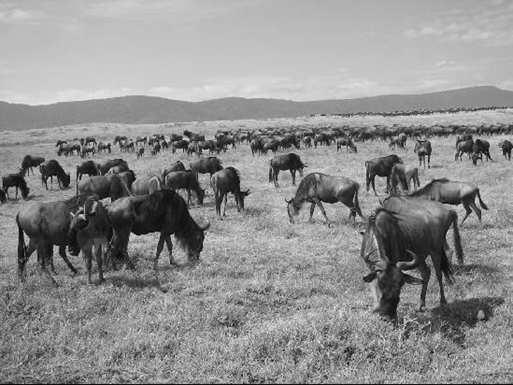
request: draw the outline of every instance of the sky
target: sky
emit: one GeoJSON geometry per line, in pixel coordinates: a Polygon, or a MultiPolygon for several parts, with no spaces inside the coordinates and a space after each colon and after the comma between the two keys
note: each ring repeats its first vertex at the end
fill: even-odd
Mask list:
{"type": "Polygon", "coordinates": [[[479,85],[493,85],[513,91],[513,1],[487,0],[359,0],[70,0],[0,0],[0,100],[15,103],[39,104],[140,94],[192,101],[235,96],[309,100],[362,97],[386,94],[423,93],[479,85]]]}

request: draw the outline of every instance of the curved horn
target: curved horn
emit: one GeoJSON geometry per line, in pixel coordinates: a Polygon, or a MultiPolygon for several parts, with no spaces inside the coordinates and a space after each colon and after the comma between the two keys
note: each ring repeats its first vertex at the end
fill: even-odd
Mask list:
{"type": "Polygon", "coordinates": [[[287,204],[288,204],[292,202],[293,198],[292,198],[289,200],[288,201],[285,197],[284,199],[287,204]]]}
{"type": "Polygon", "coordinates": [[[397,268],[401,270],[410,270],[415,268],[419,265],[420,261],[420,257],[416,254],[410,250],[406,249],[406,253],[412,256],[413,258],[411,261],[407,262],[402,261],[396,263],[397,268]]]}

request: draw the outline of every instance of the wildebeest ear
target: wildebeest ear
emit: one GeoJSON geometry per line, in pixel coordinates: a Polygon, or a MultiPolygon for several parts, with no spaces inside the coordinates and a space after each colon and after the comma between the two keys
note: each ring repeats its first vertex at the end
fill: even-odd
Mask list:
{"type": "Polygon", "coordinates": [[[419,285],[423,284],[423,280],[408,274],[403,273],[404,282],[410,284],[417,285],[419,285]]]}
{"type": "Polygon", "coordinates": [[[377,274],[376,270],[363,277],[363,281],[364,281],[368,283],[372,281],[376,278],[377,274]]]}

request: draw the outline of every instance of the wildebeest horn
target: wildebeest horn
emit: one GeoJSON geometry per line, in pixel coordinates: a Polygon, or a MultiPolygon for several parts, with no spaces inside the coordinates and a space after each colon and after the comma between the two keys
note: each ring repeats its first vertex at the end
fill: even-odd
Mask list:
{"type": "Polygon", "coordinates": [[[288,200],[285,198],[284,199],[287,204],[289,204],[292,200],[293,199],[288,200]]]}
{"type": "Polygon", "coordinates": [[[409,270],[413,269],[417,267],[420,261],[420,259],[418,255],[407,249],[406,252],[413,257],[412,261],[406,262],[401,261],[396,263],[397,268],[401,270],[409,270]]]}

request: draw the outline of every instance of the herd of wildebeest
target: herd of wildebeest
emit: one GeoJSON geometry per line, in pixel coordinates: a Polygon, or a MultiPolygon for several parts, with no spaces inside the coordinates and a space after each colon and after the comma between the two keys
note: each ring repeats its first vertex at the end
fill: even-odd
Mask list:
{"type": "MultiPolygon", "coordinates": [[[[174,264],[171,238],[173,234],[191,263],[198,262],[209,223],[199,224],[188,214],[192,190],[199,205],[203,205],[205,191],[200,185],[198,174],[209,174],[218,217],[225,216],[228,192],[234,195],[238,211],[244,211],[244,199],[251,191],[241,190],[240,172],[234,167],[223,167],[218,154],[248,143],[253,156],[294,148],[336,145],[337,152],[345,147],[347,153],[357,152],[356,143],[363,146],[366,141],[381,140],[389,143],[390,150],[406,150],[407,140],[413,141],[420,167],[430,167],[432,147],[428,137],[456,135],[455,161],[460,161],[465,153],[475,166],[479,160],[491,159],[489,141],[475,136],[513,133],[513,125],[469,126],[450,125],[429,127],[415,126],[404,127],[392,126],[317,128],[287,127],[252,130],[219,130],[211,140],[185,129],[182,135],[177,134],[130,138],[116,135],[112,144],[99,141],[93,137],[57,142],[57,156],[94,157],[96,153],[114,151],[137,153],[137,160],[148,151],[152,156],[162,151],[181,151],[192,156],[188,169],[181,160],[167,165],[161,170],[137,177],[124,159],[116,158],[100,163],[90,158],[76,166],[75,195],[71,199],[48,202],[29,202],[23,205],[15,217],[18,230],[18,276],[21,282],[25,281],[25,269],[28,259],[36,250],[41,271],[57,286],[47,267],[53,267],[53,247],[58,246],[60,255],[73,273],[77,271],[66,255],[66,247],[72,255],[84,254],[90,284],[93,254],[98,267],[99,281],[103,281],[103,266],[116,270],[123,263],[130,269],[136,269],[127,252],[130,234],[160,233],[154,261],[155,275],[158,283],[158,260],[165,244],[168,250],[170,263],[174,264]],[[187,190],[187,202],[176,190],[187,190]],[[25,235],[30,239],[26,246],[25,235]]],[[[372,188],[376,196],[375,176],[386,177],[386,197],[368,218],[364,218],[358,201],[359,183],[346,177],[313,172],[301,179],[293,198],[286,200],[286,210],[291,224],[305,203],[310,203],[310,222],[316,206],[330,226],[323,204],[341,202],[350,209],[349,217],[356,224],[356,215],[361,217],[366,228],[362,233],[361,257],[369,270],[363,281],[372,283],[375,295],[375,311],[387,319],[396,319],[401,288],[406,283],[422,285],[419,310],[424,310],[426,292],[431,273],[425,259],[430,255],[440,289],[440,304],[446,304],[442,276],[450,283],[453,279],[452,254],[445,236],[452,225],[454,236],[454,248],[459,263],[464,263],[457,213],[442,204],[461,205],[467,210],[461,225],[473,211],[481,222],[481,209],[488,209],[475,185],[443,178],[432,180],[420,188],[418,167],[407,167],[397,153],[365,161],[366,191],[372,188]],[[420,271],[421,280],[405,272],[413,269],[420,271]]],[[[25,178],[39,166],[42,185],[48,189],[48,178],[52,184],[55,176],[60,189],[69,188],[71,181],[70,173],[65,171],[56,159],[48,160],[27,154],[22,160],[19,172],[3,176],[0,201],[9,199],[9,188],[14,187],[26,199],[30,192],[25,178]]],[[[278,187],[279,171],[290,170],[294,186],[297,171],[302,178],[306,165],[299,155],[291,152],[273,156],[269,164],[269,182],[278,187]]],[[[505,157],[510,160],[513,144],[507,139],[498,144],[505,157]]]]}

